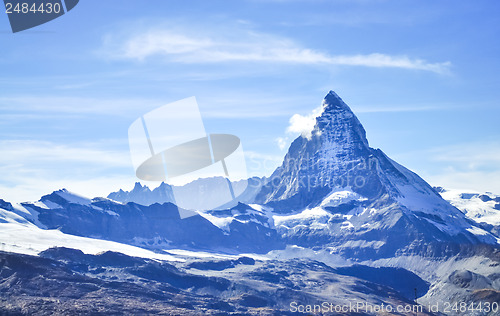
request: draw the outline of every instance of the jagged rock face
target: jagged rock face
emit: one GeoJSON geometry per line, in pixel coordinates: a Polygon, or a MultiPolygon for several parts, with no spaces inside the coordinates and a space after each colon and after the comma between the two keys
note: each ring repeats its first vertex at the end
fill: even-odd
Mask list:
{"type": "Polygon", "coordinates": [[[158,187],[151,191],[147,186],[143,186],[137,181],[132,191],[124,191],[120,189],[119,191],[110,193],[107,198],[117,201],[126,203],[128,202],[132,202],[143,205],[150,205],[156,203],[174,203],[175,201],[171,186],[165,183],[163,183],[158,187]]]}

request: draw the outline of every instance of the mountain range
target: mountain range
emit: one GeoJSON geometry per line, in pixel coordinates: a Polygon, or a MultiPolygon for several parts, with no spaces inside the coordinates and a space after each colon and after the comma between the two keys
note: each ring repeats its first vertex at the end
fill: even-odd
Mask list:
{"type": "MultiPolygon", "coordinates": [[[[331,90],[322,102],[323,110],[310,134],[300,136],[293,141],[282,163],[270,177],[248,179],[249,185],[238,201],[213,210],[202,208],[215,196],[199,189],[226,179],[220,178],[200,179],[175,190],[193,202],[183,209],[175,205],[171,186],[164,183],[152,190],[138,182],[130,192],[120,190],[102,198],[87,199],[63,189],[44,196],[39,201],[14,204],[0,200],[0,235],[1,247],[0,290],[17,303],[9,307],[0,307],[0,311],[21,312],[20,305],[33,306],[38,299],[57,296],[57,291],[44,293],[32,291],[23,300],[21,287],[12,287],[5,284],[35,284],[55,289],[81,283],[93,285],[84,289],[77,286],[76,296],[64,298],[68,302],[83,304],[90,312],[96,290],[117,297],[129,293],[139,301],[184,314],[209,313],[289,313],[292,301],[315,304],[324,300],[338,304],[360,300],[366,302],[427,307],[421,313],[433,314],[429,307],[436,303],[482,302],[492,304],[499,301],[500,293],[500,197],[490,193],[464,193],[432,187],[416,174],[388,157],[382,150],[370,147],[363,126],[345,102],[331,90]],[[51,273],[50,265],[57,266],[57,282],[36,279],[35,275],[16,269],[14,261],[39,269],[43,275],[51,273]],[[149,291],[141,290],[145,284],[151,284],[149,291]],[[113,288],[118,279],[123,288],[113,288]],[[111,261],[103,261],[101,256],[109,256],[111,261]],[[96,244],[94,250],[84,243],[96,244]]],[[[487,312],[477,310],[469,315],[494,315],[493,311],[487,312]]],[[[452,315],[461,313],[451,310],[446,312],[443,305],[440,311],[452,315]]],[[[48,302],[47,313],[58,305],[48,302]]],[[[107,301],[103,310],[111,310],[107,301]]]]}

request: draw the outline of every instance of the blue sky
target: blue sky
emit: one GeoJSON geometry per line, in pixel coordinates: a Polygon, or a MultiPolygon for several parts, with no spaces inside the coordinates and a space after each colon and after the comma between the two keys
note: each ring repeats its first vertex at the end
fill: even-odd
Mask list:
{"type": "Polygon", "coordinates": [[[290,126],[291,117],[306,117],[313,113],[329,90],[335,90],[358,116],[365,128],[372,147],[380,148],[392,158],[416,172],[433,185],[500,193],[500,75],[500,3],[496,1],[408,1],[322,0],[179,1],[84,0],[67,15],[30,30],[12,35],[6,14],[0,15],[0,168],[0,198],[11,201],[36,200],[42,195],[64,187],[87,196],[102,196],[117,188],[131,189],[136,180],[128,149],[127,131],[130,124],[141,115],[167,103],[196,95],[207,133],[233,133],[240,137],[246,154],[249,175],[267,175],[278,165],[291,141],[299,135],[298,126],[290,126]]]}

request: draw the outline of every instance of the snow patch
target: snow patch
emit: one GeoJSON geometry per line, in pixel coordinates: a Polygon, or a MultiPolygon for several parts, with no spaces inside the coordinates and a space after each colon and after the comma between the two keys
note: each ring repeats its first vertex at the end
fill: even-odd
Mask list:
{"type": "Polygon", "coordinates": [[[74,204],[89,205],[92,203],[91,199],[82,196],[64,189],[60,190],[55,192],[55,193],[67,201],[74,204]]]}
{"type": "Polygon", "coordinates": [[[466,230],[475,235],[483,236],[488,235],[488,234],[489,233],[484,230],[474,226],[470,227],[472,228],[467,228],[466,230]]]}
{"type": "Polygon", "coordinates": [[[485,194],[477,193],[463,193],[463,191],[457,190],[446,190],[440,194],[443,198],[463,212],[469,218],[479,223],[485,223],[496,226],[500,226],[500,211],[498,206],[500,203],[494,200],[500,197],[493,194],[483,193],[485,194]],[[480,197],[487,198],[483,201],[480,197]]]}
{"type": "Polygon", "coordinates": [[[357,200],[358,201],[362,201],[367,200],[367,199],[356,193],[352,191],[344,190],[340,190],[342,191],[335,191],[330,194],[322,201],[321,206],[326,207],[336,207],[342,204],[357,200]]]}
{"type": "Polygon", "coordinates": [[[64,247],[78,249],[87,254],[97,254],[106,251],[113,251],[122,253],[131,256],[153,259],[171,261],[183,261],[185,260],[166,254],[160,254],[141,248],[110,241],[76,236],[65,234],[58,230],[47,230],[41,229],[30,223],[18,224],[20,223],[0,223],[0,250],[10,252],[32,255],[37,255],[42,251],[46,250],[52,247],[64,247]]]}
{"type": "Polygon", "coordinates": [[[332,215],[320,207],[315,207],[317,208],[307,209],[297,214],[291,215],[273,215],[273,219],[276,226],[279,226],[287,224],[294,223],[310,221],[315,220],[315,221],[322,220],[325,224],[332,215]]]}

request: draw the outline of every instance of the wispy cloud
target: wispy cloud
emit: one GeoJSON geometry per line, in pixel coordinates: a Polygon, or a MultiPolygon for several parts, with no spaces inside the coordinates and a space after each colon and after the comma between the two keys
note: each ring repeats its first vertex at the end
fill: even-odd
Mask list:
{"type": "MultiPolygon", "coordinates": [[[[48,177],[46,178],[18,177],[16,184],[8,184],[0,183],[0,190],[1,194],[0,198],[13,203],[18,203],[38,200],[45,195],[64,188],[70,191],[89,198],[100,197],[105,197],[110,193],[120,189],[131,190],[136,180],[133,176],[128,176],[120,174],[107,174],[109,175],[96,177],[89,179],[76,178],[71,180],[48,177]]],[[[152,188],[157,186],[157,184],[152,185],[148,183],[147,185],[152,188]]]]}
{"type": "Polygon", "coordinates": [[[237,37],[225,38],[220,36],[191,34],[189,32],[170,29],[150,29],[130,36],[108,35],[105,39],[104,50],[108,56],[115,58],[132,59],[143,61],[149,57],[160,56],[174,62],[189,63],[255,62],[281,63],[314,65],[329,65],[358,66],[380,68],[394,68],[420,70],[443,74],[448,73],[451,63],[447,61],[434,63],[404,55],[394,56],[380,53],[345,55],[334,55],[314,49],[302,47],[291,39],[279,37],[267,34],[245,31],[240,31],[237,37]]]}
{"type": "MultiPolygon", "coordinates": [[[[176,92],[178,96],[167,99],[155,98],[114,98],[82,97],[77,96],[73,97],[43,95],[27,96],[8,96],[0,97],[0,109],[3,113],[0,117],[0,121],[10,122],[14,123],[20,120],[44,120],[55,117],[76,118],[83,116],[104,115],[132,119],[165,104],[190,96],[192,92],[176,92]]],[[[290,112],[308,102],[308,97],[294,96],[279,97],[263,93],[258,94],[251,91],[238,92],[238,94],[225,91],[223,95],[215,95],[210,91],[206,92],[202,90],[199,94],[203,96],[199,101],[200,110],[204,118],[262,118],[284,116],[289,116],[290,112]]]]}

